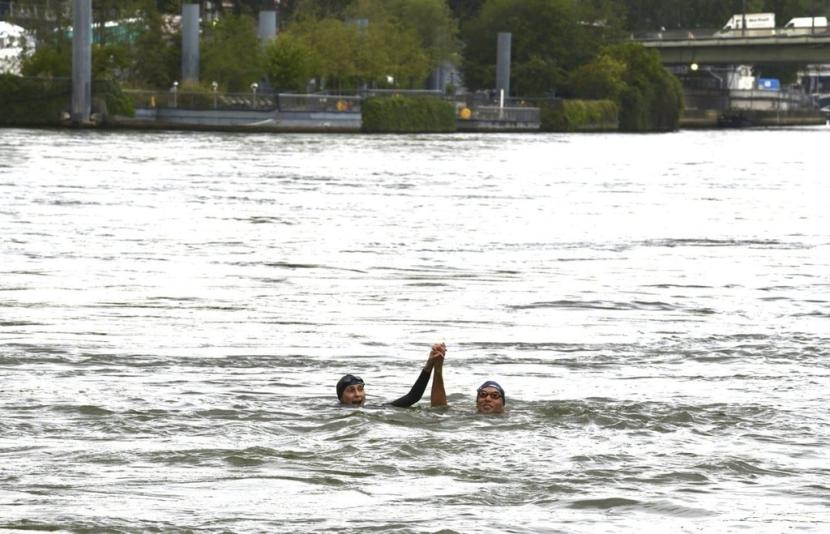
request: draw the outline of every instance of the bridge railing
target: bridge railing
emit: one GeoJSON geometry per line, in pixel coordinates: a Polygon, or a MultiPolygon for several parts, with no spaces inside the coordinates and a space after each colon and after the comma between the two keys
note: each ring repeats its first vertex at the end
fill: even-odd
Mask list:
{"type": "Polygon", "coordinates": [[[822,26],[821,27],[799,28],[777,28],[724,30],[716,28],[708,28],[638,32],[631,34],[631,40],[648,42],[657,41],[688,41],[702,39],[744,39],[778,37],[798,37],[816,35],[830,35],[830,28],[822,26]]]}

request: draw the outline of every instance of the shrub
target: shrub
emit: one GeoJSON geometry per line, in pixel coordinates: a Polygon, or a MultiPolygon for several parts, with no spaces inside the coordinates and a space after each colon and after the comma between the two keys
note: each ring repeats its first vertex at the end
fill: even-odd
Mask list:
{"type": "MultiPolygon", "coordinates": [[[[71,110],[72,86],[71,79],[65,78],[48,79],[28,78],[5,74],[0,74],[0,124],[7,125],[51,126],[60,124],[62,114],[71,110]]],[[[110,81],[98,81],[93,83],[92,96],[95,103],[104,102],[105,108],[92,111],[104,112],[104,119],[113,114],[131,116],[135,113],[132,100],[123,93],[117,83],[110,81]]]]}
{"type": "Polygon", "coordinates": [[[0,122],[4,125],[56,125],[60,123],[62,113],[69,110],[71,103],[72,88],[70,79],[45,80],[26,78],[8,74],[0,74],[0,122]]]}
{"type": "Polygon", "coordinates": [[[94,98],[102,99],[105,103],[107,109],[101,110],[104,114],[105,121],[110,117],[114,115],[118,115],[130,117],[134,116],[135,108],[132,98],[122,92],[120,85],[112,81],[105,80],[94,82],[92,91],[94,98]]]}
{"type": "Polygon", "coordinates": [[[541,110],[541,123],[540,130],[545,131],[568,132],[577,131],[607,131],[616,130],[618,125],[618,106],[610,100],[563,100],[552,104],[544,105],[541,110]]]}
{"type": "Polygon", "coordinates": [[[455,114],[453,106],[448,102],[432,98],[415,98],[398,96],[369,98],[362,104],[362,131],[369,133],[416,133],[439,132],[456,132],[455,114]]]}
{"type": "Polygon", "coordinates": [[[620,129],[624,131],[670,131],[678,128],[680,114],[683,108],[682,87],[678,79],[666,70],[662,65],[658,51],[648,49],[637,43],[622,43],[609,48],[607,52],[614,58],[625,63],[627,67],[623,77],[625,84],[620,96],[620,129]]]}
{"type": "Polygon", "coordinates": [[[662,66],[658,52],[648,49],[637,43],[621,43],[605,49],[590,63],[572,71],[568,87],[575,96],[585,98],[603,98],[613,100],[619,107],[619,129],[625,131],[670,131],[678,128],[680,113],[683,107],[681,82],[662,66]]]}

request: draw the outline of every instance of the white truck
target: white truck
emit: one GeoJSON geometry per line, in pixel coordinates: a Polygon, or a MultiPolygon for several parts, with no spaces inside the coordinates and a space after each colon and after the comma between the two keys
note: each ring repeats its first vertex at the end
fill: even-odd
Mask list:
{"type": "Polygon", "coordinates": [[[764,30],[768,30],[770,34],[775,32],[775,13],[740,13],[734,15],[728,20],[719,33],[728,33],[744,29],[744,19],[746,22],[746,30],[762,34],[764,30]]]}

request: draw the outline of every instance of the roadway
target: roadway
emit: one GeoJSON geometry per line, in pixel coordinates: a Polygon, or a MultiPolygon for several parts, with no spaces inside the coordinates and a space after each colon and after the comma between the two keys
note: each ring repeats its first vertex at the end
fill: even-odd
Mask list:
{"type": "Polygon", "coordinates": [[[810,28],[802,30],[773,29],[721,32],[714,30],[676,30],[631,36],[637,41],[660,52],[664,64],[705,64],[709,65],[724,64],[813,64],[830,63],[830,32],[825,28],[813,32],[810,28]]]}

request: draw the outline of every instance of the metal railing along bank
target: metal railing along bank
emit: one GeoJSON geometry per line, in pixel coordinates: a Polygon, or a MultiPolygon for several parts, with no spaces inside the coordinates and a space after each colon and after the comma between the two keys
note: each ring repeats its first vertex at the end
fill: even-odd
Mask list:
{"type": "MultiPolygon", "coordinates": [[[[364,95],[305,94],[283,93],[268,94],[170,91],[163,92],[130,90],[124,90],[125,94],[131,97],[137,108],[152,108],[229,111],[236,110],[289,112],[360,113],[364,95]]],[[[368,91],[366,96],[390,96],[400,94],[414,94],[445,99],[453,103],[460,118],[471,120],[523,122],[539,122],[539,109],[521,101],[510,100],[505,107],[500,107],[489,101],[468,100],[463,97],[442,97],[439,92],[429,91],[414,92],[391,91],[368,91]]]]}

